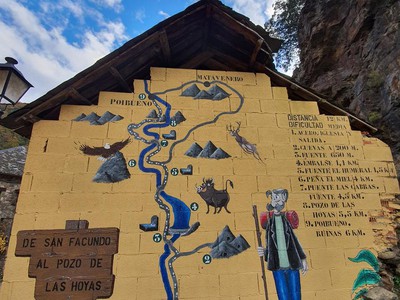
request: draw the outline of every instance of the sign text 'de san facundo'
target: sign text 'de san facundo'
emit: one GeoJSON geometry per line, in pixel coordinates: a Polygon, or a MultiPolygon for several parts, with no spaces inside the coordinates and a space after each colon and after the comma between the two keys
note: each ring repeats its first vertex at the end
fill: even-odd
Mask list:
{"type": "Polygon", "coordinates": [[[87,229],[89,223],[80,221],[67,221],[67,225],[75,224],[85,224],[85,228],[58,230],[35,230],[19,231],[17,237],[16,256],[30,256],[28,275],[36,279],[35,292],[35,299],[39,300],[52,299],[93,299],[110,297],[113,291],[114,275],[112,274],[113,256],[118,250],[118,244],[119,228],[99,228],[87,229]]]}

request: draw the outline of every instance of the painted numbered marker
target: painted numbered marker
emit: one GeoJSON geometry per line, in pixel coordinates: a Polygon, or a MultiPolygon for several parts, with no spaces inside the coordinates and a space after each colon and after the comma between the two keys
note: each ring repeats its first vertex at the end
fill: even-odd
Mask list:
{"type": "Polygon", "coordinates": [[[212,257],[208,254],[207,254],[203,256],[203,263],[206,264],[210,264],[212,260],[212,257]]]}
{"type": "Polygon", "coordinates": [[[168,141],[166,140],[162,140],[161,142],[161,146],[164,147],[166,147],[168,145],[168,141]]]}
{"type": "Polygon", "coordinates": [[[176,127],[177,125],[177,124],[176,120],[172,120],[171,119],[170,124],[172,127],[176,127]]]}
{"type": "Polygon", "coordinates": [[[156,233],[155,235],[154,233],[153,240],[153,241],[157,243],[161,242],[162,238],[162,235],[160,233],[156,233]]]}
{"type": "Polygon", "coordinates": [[[172,168],[171,171],[171,175],[176,176],[180,173],[179,172],[177,168],[172,168]]]}
{"type": "Polygon", "coordinates": [[[130,159],[128,163],[129,167],[135,167],[137,163],[136,160],[132,159],[131,160],[130,159]]]}
{"type": "Polygon", "coordinates": [[[199,209],[199,205],[195,202],[191,203],[190,207],[192,211],[197,211],[199,209]]]}
{"type": "Polygon", "coordinates": [[[146,99],[146,94],[142,93],[138,95],[138,97],[141,101],[142,100],[146,99]]]}

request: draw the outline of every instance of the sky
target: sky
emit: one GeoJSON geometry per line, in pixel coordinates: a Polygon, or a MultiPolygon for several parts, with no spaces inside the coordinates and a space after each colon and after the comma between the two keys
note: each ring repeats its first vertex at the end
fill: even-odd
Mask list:
{"type": "MultiPolygon", "coordinates": [[[[165,19],[183,10],[188,6],[192,4],[197,0],[0,0],[0,63],[5,63],[4,57],[13,57],[19,61],[17,67],[34,87],[26,93],[20,102],[32,102],[50,90],[74,76],[131,39],[139,35],[165,19]]],[[[224,4],[249,17],[252,22],[259,25],[263,25],[273,13],[272,6],[274,0],[222,0],[224,4]]]]}

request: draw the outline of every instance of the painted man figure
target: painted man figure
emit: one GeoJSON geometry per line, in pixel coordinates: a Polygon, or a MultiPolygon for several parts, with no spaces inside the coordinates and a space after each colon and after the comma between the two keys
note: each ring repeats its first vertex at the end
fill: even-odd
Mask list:
{"type": "Polygon", "coordinates": [[[265,256],[268,269],[272,271],[279,300],[301,300],[301,292],[299,270],[302,270],[303,275],[307,272],[308,268],[305,254],[293,231],[293,227],[297,228],[298,221],[297,214],[292,211],[283,212],[284,207],[288,197],[288,191],[285,189],[276,189],[266,192],[266,196],[271,198],[271,202],[267,206],[268,214],[267,212],[266,235],[266,249],[259,247],[258,252],[260,256],[265,256]]]}

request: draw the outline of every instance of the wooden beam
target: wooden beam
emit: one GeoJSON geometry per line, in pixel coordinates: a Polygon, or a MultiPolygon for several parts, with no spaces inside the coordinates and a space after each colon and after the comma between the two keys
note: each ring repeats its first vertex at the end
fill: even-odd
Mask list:
{"type": "Polygon", "coordinates": [[[110,72],[114,78],[118,81],[121,86],[122,87],[124,88],[126,92],[132,92],[132,88],[130,86],[125,80],[119,71],[114,67],[110,67],[110,72]]]}
{"type": "Polygon", "coordinates": [[[59,118],[60,111],[61,109],[60,105],[58,105],[49,111],[47,111],[46,115],[43,116],[43,119],[48,120],[58,120],[59,118]]]}
{"type": "Polygon", "coordinates": [[[23,121],[28,122],[32,124],[33,124],[41,120],[41,118],[40,118],[35,115],[31,114],[26,114],[28,115],[25,115],[21,117],[23,121]]]}
{"type": "Polygon", "coordinates": [[[206,51],[201,53],[200,54],[193,57],[188,61],[187,61],[180,66],[182,68],[189,68],[187,69],[195,68],[201,64],[205,61],[213,57],[213,53],[209,52],[210,51],[206,51]]]}
{"type": "MultiPolygon", "coordinates": [[[[75,88],[70,88],[68,91],[68,95],[73,98],[78,100],[86,105],[92,105],[94,104],[85,97],[80,94],[75,88]]],[[[63,100],[63,102],[67,100],[67,98],[63,100]]]]}
{"type": "Polygon", "coordinates": [[[64,102],[68,97],[68,90],[64,90],[60,93],[58,93],[54,96],[49,98],[35,107],[31,109],[26,113],[19,117],[15,119],[15,123],[17,123],[22,120],[23,122],[27,115],[38,115],[39,113],[64,102]]]}
{"type": "Polygon", "coordinates": [[[160,31],[159,32],[159,39],[161,47],[162,52],[166,63],[169,64],[171,59],[171,52],[167,34],[165,29],[164,29],[160,31]]]}
{"type": "Polygon", "coordinates": [[[211,5],[207,5],[206,10],[206,15],[204,19],[204,27],[203,31],[204,33],[202,41],[203,45],[201,49],[206,50],[208,46],[208,39],[210,27],[210,22],[213,20],[210,18],[212,10],[212,6],[211,5]]]}
{"type": "Polygon", "coordinates": [[[225,64],[213,58],[210,59],[205,62],[205,64],[206,66],[213,70],[218,70],[233,71],[234,68],[228,64],[225,64]]]}
{"type": "Polygon", "coordinates": [[[232,26],[233,30],[234,30],[239,33],[243,34],[244,37],[254,43],[261,39],[265,42],[264,43],[265,47],[267,48],[269,52],[268,54],[271,58],[272,60],[272,57],[269,53],[273,53],[272,52],[272,51],[267,43],[262,36],[252,29],[242,23],[241,23],[227,13],[221,10],[215,10],[217,15],[218,14],[226,19],[224,21],[228,26],[232,26]]]}
{"type": "Polygon", "coordinates": [[[255,45],[254,49],[249,62],[249,67],[252,68],[253,68],[259,52],[260,52],[262,45],[264,41],[263,39],[259,39],[255,45]]]}
{"type": "Polygon", "coordinates": [[[223,60],[226,61],[226,65],[229,64],[231,64],[239,69],[238,71],[247,71],[248,69],[248,65],[245,63],[233,57],[219,51],[213,48],[209,50],[217,56],[215,57],[219,57],[223,60]]]}

